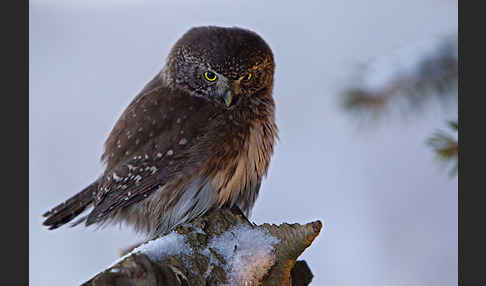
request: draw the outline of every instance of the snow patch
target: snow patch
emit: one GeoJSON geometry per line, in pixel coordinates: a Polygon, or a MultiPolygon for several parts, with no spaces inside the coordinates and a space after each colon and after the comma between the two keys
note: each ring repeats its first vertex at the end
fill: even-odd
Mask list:
{"type": "MultiPolygon", "coordinates": [[[[281,241],[272,236],[265,231],[260,229],[253,229],[249,226],[240,224],[219,236],[214,237],[209,243],[207,248],[202,252],[210,258],[210,263],[221,267],[227,273],[228,285],[256,285],[274,264],[276,259],[274,251],[274,246],[281,241]],[[208,249],[210,248],[225,259],[226,264],[221,264],[208,249]]],[[[208,270],[206,277],[210,274],[208,270]]]]}
{"type": "Polygon", "coordinates": [[[140,253],[148,256],[151,261],[156,262],[162,262],[169,256],[180,254],[192,255],[193,252],[189,244],[186,243],[184,236],[174,232],[171,233],[156,239],[143,244],[133,250],[127,254],[123,256],[118,259],[107,268],[111,268],[126,258],[133,254],[140,253]]]}
{"type": "Polygon", "coordinates": [[[179,254],[193,255],[193,252],[189,244],[186,243],[184,236],[174,232],[172,232],[167,235],[151,241],[147,243],[142,245],[134,250],[143,254],[147,255],[152,261],[156,262],[160,262],[164,260],[169,256],[179,254]]]}
{"type": "MultiPolygon", "coordinates": [[[[260,229],[253,229],[247,225],[240,224],[234,227],[220,235],[212,238],[205,249],[201,253],[209,258],[211,264],[221,267],[227,274],[228,283],[224,285],[256,285],[275,263],[275,245],[281,241],[274,237],[264,230],[260,229]],[[212,252],[216,253],[226,261],[226,264],[221,263],[212,252]]],[[[111,268],[132,254],[141,253],[147,255],[150,260],[159,263],[165,260],[168,256],[181,254],[190,255],[194,255],[193,251],[183,235],[173,232],[164,236],[148,242],[136,248],[129,253],[115,261],[107,269],[111,268]]],[[[205,233],[200,229],[195,229],[196,233],[205,233]]],[[[210,274],[211,266],[206,273],[205,278],[210,274]]],[[[190,269],[188,262],[183,260],[183,263],[190,269]]],[[[117,272],[117,269],[111,269],[110,272],[117,272]]]]}

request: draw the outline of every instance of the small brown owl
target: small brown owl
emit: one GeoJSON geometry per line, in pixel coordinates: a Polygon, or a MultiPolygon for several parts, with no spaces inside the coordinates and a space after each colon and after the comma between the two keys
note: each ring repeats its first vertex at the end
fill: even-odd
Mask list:
{"type": "Polygon", "coordinates": [[[99,178],[76,195],[44,214],[47,218],[43,224],[53,229],[68,223],[89,207],[93,207],[89,214],[77,220],[73,225],[81,223],[102,225],[111,222],[125,222],[149,237],[165,234],[179,224],[188,222],[213,208],[238,208],[248,215],[256,200],[262,179],[266,174],[277,136],[272,93],[273,86],[274,62],[272,51],[262,38],[255,33],[241,28],[227,28],[210,26],[192,28],[175,43],[162,70],[148,83],[129,105],[115,125],[104,145],[104,152],[101,159],[107,166],[99,178]]]}

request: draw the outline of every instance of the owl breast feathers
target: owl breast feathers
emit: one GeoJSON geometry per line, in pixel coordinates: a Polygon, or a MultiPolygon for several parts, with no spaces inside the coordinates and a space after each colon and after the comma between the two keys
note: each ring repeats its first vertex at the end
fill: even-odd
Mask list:
{"type": "Polygon", "coordinates": [[[166,233],[178,225],[198,217],[212,208],[238,207],[248,215],[257,197],[262,179],[266,174],[277,136],[272,95],[274,67],[274,60],[270,48],[257,34],[240,28],[198,27],[187,31],[174,45],[163,68],[144,88],[129,105],[115,125],[106,142],[102,159],[106,164],[105,171],[96,181],[74,196],[45,214],[47,218],[44,224],[54,229],[70,221],[90,206],[94,207],[88,215],[78,220],[75,224],[85,221],[87,225],[114,222],[125,222],[151,237],[166,233]]]}

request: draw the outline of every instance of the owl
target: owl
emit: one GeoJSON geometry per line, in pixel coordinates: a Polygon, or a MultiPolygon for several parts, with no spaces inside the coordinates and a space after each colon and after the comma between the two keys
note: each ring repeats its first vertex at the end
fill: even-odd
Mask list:
{"type": "Polygon", "coordinates": [[[106,168],[96,180],[74,196],[44,214],[44,225],[54,229],[67,223],[89,210],[89,214],[79,217],[72,225],[80,224],[101,226],[108,223],[124,223],[149,237],[154,237],[165,234],[178,225],[189,222],[214,208],[237,208],[248,216],[257,198],[262,180],[266,176],[275,143],[278,138],[278,131],[275,121],[275,106],[272,94],[275,64],[272,51],[267,43],[256,33],[242,28],[209,26],[191,28],[174,44],[161,71],[148,83],[127,107],[112,129],[105,143],[101,160],[106,168]]]}

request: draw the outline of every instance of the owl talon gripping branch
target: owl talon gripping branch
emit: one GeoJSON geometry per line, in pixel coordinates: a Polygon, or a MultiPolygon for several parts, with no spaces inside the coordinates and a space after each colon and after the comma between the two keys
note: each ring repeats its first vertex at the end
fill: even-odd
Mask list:
{"type": "Polygon", "coordinates": [[[88,208],[93,207],[89,214],[77,220],[75,224],[84,221],[86,225],[125,222],[144,234],[149,238],[166,233],[176,226],[199,217],[212,208],[229,208],[238,207],[247,216],[257,197],[262,179],[266,174],[277,136],[274,114],[273,86],[274,62],[272,51],[262,38],[253,32],[241,28],[197,27],[186,32],[174,45],[163,68],[143,89],[128,106],[114,127],[105,143],[102,158],[106,168],[99,178],[83,190],[45,214],[44,225],[53,229],[68,223],[88,208]]]}

